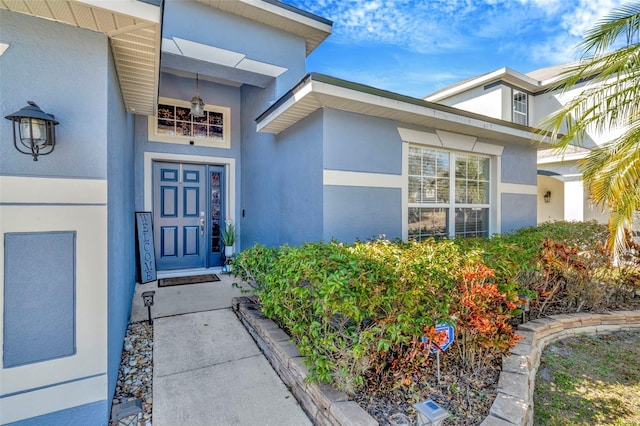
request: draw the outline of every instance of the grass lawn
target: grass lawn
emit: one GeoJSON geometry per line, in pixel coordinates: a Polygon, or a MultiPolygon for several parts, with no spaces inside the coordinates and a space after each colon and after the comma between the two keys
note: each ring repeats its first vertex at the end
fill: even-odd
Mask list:
{"type": "Polygon", "coordinates": [[[621,332],[610,335],[596,336],[580,336],[553,343],[544,350],[535,383],[534,410],[534,425],[640,425],[640,333],[621,332]]]}

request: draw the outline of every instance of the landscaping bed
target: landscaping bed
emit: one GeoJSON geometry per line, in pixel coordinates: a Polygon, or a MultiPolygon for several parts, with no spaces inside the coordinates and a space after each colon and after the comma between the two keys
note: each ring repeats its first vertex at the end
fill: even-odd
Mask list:
{"type": "Polygon", "coordinates": [[[637,272],[631,256],[623,268],[612,268],[602,243],[606,237],[606,229],[594,223],[567,223],[563,222],[523,230],[504,236],[487,239],[411,242],[407,243],[379,240],[346,245],[334,242],[273,249],[257,246],[240,254],[232,265],[237,274],[253,285],[263,312],[288,332],[307,361],[311,380],[330,383],[348,394],[382,424],[410,424],[416,420],[412,403],[429,398],[445,407],[453,416],[444,424],[477,425],[487,416],[495,395],[502,358],[517,341],[513,328],[521,320],[550,314],[576,312],[600,312],[615,308],[632,309],[638,308],[637,272]],[[455,341],[441,356],[441,379],[437,378],[435,355],[444,338],[435,325],[448,324],[455,325],[455,341]]]}

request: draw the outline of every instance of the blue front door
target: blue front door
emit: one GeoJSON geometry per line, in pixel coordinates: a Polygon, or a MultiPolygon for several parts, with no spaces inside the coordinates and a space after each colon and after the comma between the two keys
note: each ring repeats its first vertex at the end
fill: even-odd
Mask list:
{"type": "Polygon", "coordinates": [[[153,170],[154,182],[153,200],[154,206],[154,234],[157,270],[161,270],[205,267],[207,248],[207,201],[206,192],[207,184],[206,165],[201,165],[174,163],[155,162],[153,170]]]}

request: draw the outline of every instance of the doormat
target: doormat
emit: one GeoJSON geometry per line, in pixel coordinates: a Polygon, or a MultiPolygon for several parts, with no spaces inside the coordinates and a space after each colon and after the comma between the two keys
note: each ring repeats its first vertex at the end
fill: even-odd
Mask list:
{"type": "Polygon", "coordinates": [[[220,281],[220,278],[215,274],[206,274],[200,275],[189,276],[170,278],[160,279],[158,282],[158,287],[163,287],[179,285],[194,284],[212,282],[220,281]]]}

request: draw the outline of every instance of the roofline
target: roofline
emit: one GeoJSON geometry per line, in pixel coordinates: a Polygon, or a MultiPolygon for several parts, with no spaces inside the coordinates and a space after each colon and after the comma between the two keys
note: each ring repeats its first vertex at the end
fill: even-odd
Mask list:
{"type": "MultiPolygon", "coordinates": [[[[532,136],[538,134],[538,129],[502,120],[444,105],[404,95],[322,74],[316,73],[308,73],[293,87],[272,105],[255,119],[259,127],[262,122],[281,108],[285,107],[285,104],[295,103],[298,99],[304,97],[308,91],[313,89],[307,89],[308,85],[313,82],[322,83],[343,89],[352,90],[367,95],[371,95],[402,103],[430,109],[440,112],[509,128],[522,132],[530,133],[532,136]]],[[[542,147],[548,147],[548,142],[538,141],[542,147]]],[[[500,132],[496,130],[488,130],[491,131],[500,132]]]]}
{"type": "Polygon", "coordinates": [[[261,0],[263,1],[292,12],[296,13],[300,15],[317,21],[323,24],[332,26],[334,22],[328,19],[312,13],[283,2],[279,0],[261,0]]]}
{"type": "Polygon", "coordinates": [[[332,32],[333,21],[327,19],[277,0],[196,0],[213,8],[267,25],[298,36],[305,39],[305,46],[307,56],[320,45],[332,32]],[[267,15],[275,19],[266,19],[267,15]],[[279,19],[286,22],[278,22],[279,19]]]}
{"type": "Polygon", "coordinates": [[[298,89],[306,84],[311,80],[357,91],[419,106],[423,106],[446,112],[455,114],[470,118],[478,119],[523,130],[537,131],[534,128],[468,111],[434,102],[432,102],[362,84],[315,72],[312,72],[307,74],[291,89],[286,93],[258,117],[254,120],[258,122],[271,113],[293,96],[298,89]]]}
{"type": "Polygon", "coordinates": [[[500,81],[512,84],[520,87],[531,92],[536,92],[547,88],[541,82],[508,67],[504,67],[494,71],[475,77],[463,82],[457,83],[428,95],[423,98],[431,102],[438,102],[476,87],[500,81]]]}

